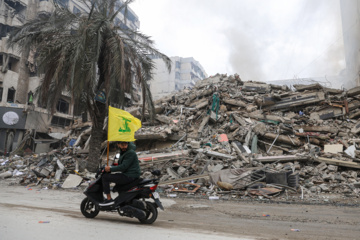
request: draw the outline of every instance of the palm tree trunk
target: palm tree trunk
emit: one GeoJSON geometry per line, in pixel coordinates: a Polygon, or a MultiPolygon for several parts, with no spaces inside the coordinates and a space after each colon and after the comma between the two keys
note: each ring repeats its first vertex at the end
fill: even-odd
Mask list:
{"type": "Polygon", "coordinates": [[[97,114],[94,115],[96,116],[92,116],[92,126],[90,144],[89,146],[93,146],[89,149],[89,155],[87,163],[87,170],[91,172],[95,172],[98,170],[99,166],[101,163],[101,146],[102,142],[106,139],[106,135],[105,137],[106,131],[103,130],[105,115],[106,117],[106,105],[102,103],[95,101],[95,105],[98,110],[97,114]]]}
{"type": "MultiPolygon", "coordinates": [[[[93,146],[89,150],[89,156],[87,166],[88,171],[92,172],[96,172],[101,162],[101,144],[106,138],[105,133],[107,132],[103,130],[105,117],[107,114],[107,105],[98,101],[94,101],[93,109],[96,111],[90,111],[92,122],[92,129],[91,133],[90,146],[93,146]]],[[[103,90],[102,85],[105,81],[105,75],[103,63],[104,59],[104,51],[100,51],[100,55],[98,61],[99,75],[99,79],[97,87],[97,90],[103,90]]],[[[104,49],[102,46],[102,50],[104,49]]]]}

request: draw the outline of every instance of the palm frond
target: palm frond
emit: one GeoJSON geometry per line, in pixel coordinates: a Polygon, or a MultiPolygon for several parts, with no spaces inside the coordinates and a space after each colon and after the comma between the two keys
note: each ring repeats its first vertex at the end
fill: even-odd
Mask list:
{"type": "MultiPolygon", "coordinates": [[[[85,98],[90,114],[98,114],[98,110],[94,103],[94,96],[100,90],[104,89],[106,93],[106,100],[116,105],[125,106],[125,93],[131,93],[133,88],[131,83],[135,80],[141,87],[143,96],[143,108],[145,112],[145,103],[152,118],[154,111],[150,89],[147,83],[151,78],[151,71],[154,67],[154,61],[148,56],[155,55],[163,59],[170,72],[171,62],[168,57],[153,47],[154,43],[150,37],[140,32],[114,25],[113,21],[120,12],[126,15],[128,6],[134,0],[128,0],[117,6],[117,0],[82,0],[89,9],[88,13],[76,14],[56,4],[54,12],[48,16],[34,19],[13,31],[10,36],[8,42],[10,47],[17,45],[25,46],[22,51],[29,51],[30,46],[36,48],[36,59],[39,71],[45,74],[38,92],[42,102],[47,102],[50,109],[54,111],[62,91],[69,91],[74,98],[85,98]]],[[[96,122],[96,117],[91,118],[96,122]]]]}

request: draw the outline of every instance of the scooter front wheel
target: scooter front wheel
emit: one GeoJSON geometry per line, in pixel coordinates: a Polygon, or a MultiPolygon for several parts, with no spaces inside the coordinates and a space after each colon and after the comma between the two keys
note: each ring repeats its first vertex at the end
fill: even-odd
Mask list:
{"type": "Polygon", "coordinates": [[[87,218],[93,218],[97,216],[99,212],[99,207],[88,198],[86,196],[81,203],[80,208],[83,215],[87,218]]]}
{"type": "Polygon", "coordinates": [[[153,203],[149,202],[146,201],[146,218],[144,219],[138,219],[141,223],[146,224],[152,224],[157,219],[158,213],[157,209],[154,205],[153,203]]]}

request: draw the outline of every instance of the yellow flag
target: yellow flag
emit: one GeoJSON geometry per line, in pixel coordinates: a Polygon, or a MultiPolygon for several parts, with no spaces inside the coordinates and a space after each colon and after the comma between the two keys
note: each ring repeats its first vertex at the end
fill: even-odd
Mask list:
{"type": "Polygon", "coordinates": [[[141,128],[141,121],[133,116],[129,113],[123,110],[115,108],[109,106],[108,127],[108,141],[122,141],[131,142],[136,140],[134,137],[135,132],[140,128],[141,128]]]}

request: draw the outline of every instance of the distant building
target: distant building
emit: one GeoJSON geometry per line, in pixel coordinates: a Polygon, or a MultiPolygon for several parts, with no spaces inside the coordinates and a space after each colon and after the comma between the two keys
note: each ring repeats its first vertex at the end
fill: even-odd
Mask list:
{"type": "MultiPolygon", "coordinates": [[[[73,105],[69,94],[63,92],[57,104],[57,111],[52,117],[45,108],[47,106],[41,106],[38,101],[34,96],[35,91],[40,83],[40,73],[37,73],[32,51],[29,55],[19,53],[18,51],[7,48],[6,44],[9,32],[13,29],[24,24],[28,20],[38,16],[50,14],[54,9],[53,1],[49,0],[0,0],[0,153],[10,152],[16,148],[19,144],[25,144],[24,137],[31,129],[32,132],[29,143],[30,150],[37,152],[47,151],[51,143],[56,141],[49,136],[56,136],[59,138],[64,135],[66,128],[72,124],[74,117],[79,115],[73,105]]],[[[139,28],[140,23],[138,18],[132,10],[128,9],[125,22],[124,14],[120,12],[115,20],[115,24],[135,30],[139,28]]],[[[85,8],[82,1],[70,0],[54,0],[60,5],[66,7],[74,13],[85,12],[87,8],[85,8]]],[[[119,5],[124,2],[119,0],[119,5]]]]}
{"type": "Polygon", "coordinates": [[[359,20],[360,16],[360,0],[340,0],[341,17],[342,23],[342,27],[344,46],[345,54],[346,68],[342,74],[344,78],[343,83],[346,88],[352,88],[350,87],[360,86],[360,24],[359,20]]]}
{"type": "Polygon", "coordinates": [[[153,73],[153,78],[150,82],[150,88],[153,98],[154,99],[158,99],[164,96],[168,95],[173,92],[181,90],[185,88],[194,86],[196,82],[203,79],[207,77],[207,75],[200,63],[191,57],[187,58],[177,57],[171,57],[172,64],[172,68],[170,74],[162,59],[154,59],[156,66],[153,73]]]}

